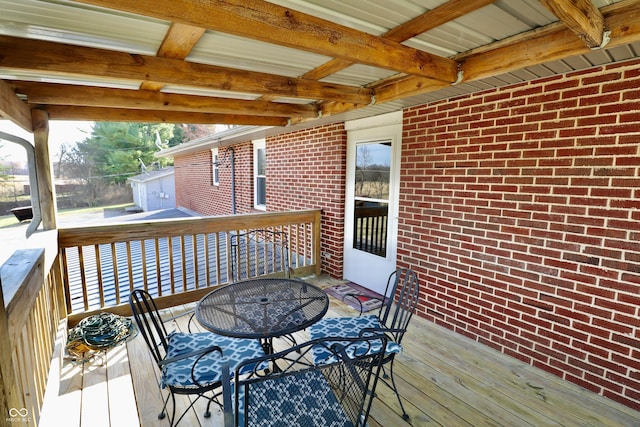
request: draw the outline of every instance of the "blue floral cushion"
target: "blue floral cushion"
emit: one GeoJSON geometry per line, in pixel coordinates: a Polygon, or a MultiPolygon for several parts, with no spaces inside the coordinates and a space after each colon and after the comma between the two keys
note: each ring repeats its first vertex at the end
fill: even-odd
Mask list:
{"type": "MultiPolygon", "coordinates": [[[[221,381],[223,363],[228,362],[232,372],[242,361],[266,355],[258,340],[233,338],[222,336],[207,332],[189,334],[180,332],[175,332],[168,335],[168,348],[166,359],[178,357],[200,349],[218,345],[223,351],[222,358],[219,351],[213,351],[201,357],[194,370],[194,376],[200,386],[212,384],[221,381]]],[[[199,386],[192,381],[191,370],[193,365],[201,355],[195,355],[163,366],[161,383],[162,387],[171,386],[187,388],[199,386]]],[[[247,364],[245,373],[250,372],[254,367],[247,364]]],[[[266,365],[260,369],[266,368],[266,365]]]]}
{"type": "MultiPolygon", "coordinates": [[[[317,322],[309,327],[309,334],[311,339],[317,339],[335,337],[360,337],[360,332],[364,329],[381,329],[382,327],[376,314],[357,317],[326,317],[317,322]]],[[[331,352],[324,347],[320,346],[314,346],[313,351],[313,360],[314,364],[330,363],[334,362],[331,352]]],[[[398,353],[403,350],[401,345],[393,341],[388,341],[384,354],[398,353]]],[[[375,344],[371,347],[370,351],[376,352],[380,351],[379,344],[377,348],[375,344]]]]}
{"type": "Polygon", "coordinates": [[[316,369],[299,374],[280,377],[276,379],[257,382],[249,385],[250,389],[249,414],[244,413],[244,394],[241,390],[239,397],[239,425],[244,427],[244,417],[248,417],[248,426],[265,427],[310,426],[353,427],[353,423],[348,418],[322,373],[316,369]]]}

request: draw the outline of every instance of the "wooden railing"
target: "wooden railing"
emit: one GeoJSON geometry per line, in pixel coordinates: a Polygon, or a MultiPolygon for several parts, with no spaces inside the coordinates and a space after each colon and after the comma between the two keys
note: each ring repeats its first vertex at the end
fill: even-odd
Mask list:
{"type": "Polygon", "coordinates": [[[57,256],[56,232],[41,233],[41,241],[50,241],[37,249],[18,249],[1,267],[0,306],[0,347],[2,351],[0,358],[0,425],[34,426],[38,424],[48,376],[51,366],[51,357],[56,336],[60,330],[64,331],[66,313],[64,307],[59,264],[57,256]]]}
{"type": "Polygon", "coordinates": [[[258,228],[285,232],[288,237],[289,258],[294,274],[299,276],[320,273],[320,210],[293,212],[254,214],[204,218],[187,218],[114,224],[89,227],[59,229],[59,242],[64,281],[64,292],[70,325],[97,311],[109,311],[119,314],[130,315],[127,303],[129,293],[135,288],[142,287],[154,295],[159,307],[167,307],[197,300],[213,287],[230,282],[231,264],[229,256],[230,238],[232,234],[258,228]]]}

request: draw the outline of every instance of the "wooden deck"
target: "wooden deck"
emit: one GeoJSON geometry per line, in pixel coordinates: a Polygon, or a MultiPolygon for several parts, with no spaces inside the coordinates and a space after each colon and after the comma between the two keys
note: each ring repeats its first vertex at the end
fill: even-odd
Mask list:
{"type": "MultiPolygon", "coordinates": [[[[414,426],[511,426],[640,426],[640,412],[616,403],[423,320],[414,317],[409,333],[405,337],[405,351],[397,357],[395,370],[399,388],[414,426]]],[[[142,338],[138,336],[126,345],[108,351],[103,364],[92,363],[81,366],[61,360],[59,351],[53,364],[40,426],[124,427],[129,426],[169,426],[168,421],[156,419],[162,404],[157,385],[158,375],[142,338]]],[[[373,404],[369,426],[401,426],[405,424],[399,414],[399,407],[394,395],[381,383],[378,388],[378,397],[373,404]]],[[[179,426],[222,426],[222,413],[213,407],[211,419],[201,417],[203,410],[200,404],[196,411],[191,411],[179,426]]],[[[354,311],[332,297],[329,316],[354,315],[354,311]]],[[[315,283],[326,288],[338,282],[325,277],[311,279],[315,283]]],[[[189,308],[181,306],[167,312],[168,318],[189,308]]],[[[186,319],[182,318],[175,326],[182,329],[186,319]]],[[[186,396],[178,402],[184,408],[186,396]]],[[[64,340],[59,339],[58,351],[64,340]]],[[[304,340],[304,331],[298,340],[304,340]]]]}

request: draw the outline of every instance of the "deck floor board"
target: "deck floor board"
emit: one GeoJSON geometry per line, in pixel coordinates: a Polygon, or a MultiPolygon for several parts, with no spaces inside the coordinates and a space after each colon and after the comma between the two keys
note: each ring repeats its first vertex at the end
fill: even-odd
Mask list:
{"type": "MultiPolygon", "coordinates": [[[[484,426],[640,426],[640,412],[598,395],[420,318],[414,318],[403,343],[405,350],[396,359],[395,372],[398,386],[412,425],[433,427],[484,426]]],[[[159,372],[153,362],[142,337],[138,335],[124,346],[108,351],[105,368],[85,366],[84,371],[66,361],[62,363],[61,371],[54,386],[59,393],[47,393],[46,408],[65,404],[66,411],[44,411],[40,425],[56,425],[91,427],[96,425],[96,414],[106,418],[105,426],[114,427],[140,425],[145,427],[168,426],[168,421],[156,418],[163,404],[158,385],[159,372]],[[91,407],[93,416],[80,414],[91,407]]],[[[405,425],[395,395],[384,384],[379,384],[369,420],[369,427],[405,425]]],[[[222,427],[223,419],[221,410],[213,403],[209,419],[202,416],[206,402],[201,399],[179,425],[201,427],[222,427]]],[[[357,315],[354,310],[332,297],[328,316],[357,315]]],[[[168,329],[187,330],[189,316],[182,316],[168,323],[168,329]]],[[[170,318],[193,308],[192,304],[165,310],[162,314],[170,318]]],[[[322,276],[311,280],[323,288],[337,284],[334,280],[322,276]]],[[[186,396],[177,396],[177,412],[181,413],[190,403],[186,396]]],[[[299,343],[309,338],[305,330],[296,336],[299,343]]],[[[288,345],[286,340],[274,340],[276,348],[288,345]]],[[[200,330],[198,323],[193,321],[192,331],[200,330]]]]}

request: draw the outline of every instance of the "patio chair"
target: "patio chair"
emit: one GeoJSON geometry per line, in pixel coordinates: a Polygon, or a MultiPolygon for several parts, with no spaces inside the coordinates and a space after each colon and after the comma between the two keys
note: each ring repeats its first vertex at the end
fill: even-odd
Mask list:
{"type": "MultiPolygon", "coordinates": [[[[235,367],[248,359],[264,356],[264,352],[258,340],[242,339],[221,336],[208,332],[197,333],[167,332],[152,296],[144,290],[136,289],[130,294],[129,303],[138,328],[161,372],[160,387],[169,391],[158,418],[163,420],[166,416],[167,406],[170,396],[172,400],[172,414],[169,419],[171,427],[178,424],[199,398],[203,397],[208,400],[204,417],[210,417],[210,403],[215,402],[221,406],[217,398],[219,397],[222,377],[222,365],[226,364],[235,367]],[[192,395],[196,396],[180,417],[176,420],[176,402],[175,395],[192,395]]],[[[252,371],[252,364],[242,364],[247,371],[252,371]]]]}
{"type": "MultiPolygon", "coordinates": [[[[383,362],[383,372],[382,381],[394,391],[402,411],[402,416],[405,420],[409,418],[398,392],[393,375],[393,366],[395,355],[402,350],[401,342],[417,305],[420,290],[418,278],[415,272],[407,268],[400,268],[393,272],[388,279],[383,302],[377,314],[354,317],[348,317],[324,318],[309,327],[309,334],[312,340],[338,336],[343,337],[357,337],[372,333],[384,333],[389,338],[383,362]]],[[[322,351],[314,351],[314,363],[319,363],[327,357],[322,351]]]]}
{"type": "Polygon", "coordinates": [[[230,236],[231,264],[231,283],[259,276],[282,274],[285,278],[289,278],[291,274],[289,259],[288,237],[286,232],[263,229],[255,229],[240,233],[234,234],[230,236]]]}
{"type": "Polygon", "coordinates": [[[272,355],[248,361],[237,366],[234,371],[226,365],[223,369],[223,394],[225,427],[290,426],[341,426],[362,427],[366,425],[372,401],[366,397],[374,393],[383,358],[381,352],[386,345],[387,338],[382,334],[363,338],[350,338],[337,345],[335,340],[317,340],[309,341],[272,355]],[[315,348],[322,348],[327,356],[323,363],[314,365],[311,361],[311,354],[315,348]],[[263,372],[255,368],[266,361],[274,368],[263,372]],[[254,367],[252,374],[243,376],[246,367],[254,367]]]}

